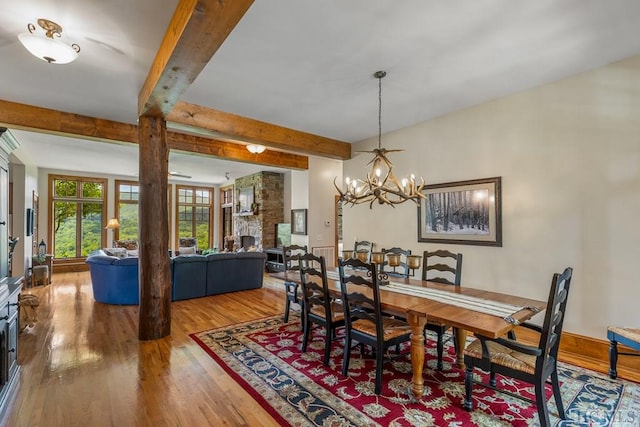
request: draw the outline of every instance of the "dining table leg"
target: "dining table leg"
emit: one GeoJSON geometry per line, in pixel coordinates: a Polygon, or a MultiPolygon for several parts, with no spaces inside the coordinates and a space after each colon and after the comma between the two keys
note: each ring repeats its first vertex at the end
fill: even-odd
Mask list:
{"type": "Polygon", "coordinates": [[[464,350],[466,346],[466,341],[467,333],[466,329],[456,328],[456,336],[455,336],[457,352],[456,357],[456,361],[459,368],[463,370],[467,368],[466,367],[464,361],[464,350]]]}
{"type": "Polygon", "coordinates": [[[412,334],[411,335],[410,350],[412,369],[412,379],[411,392],[414,399],[420,399],[424,393],[424,387],[423,372],[425,352],[424,344],[425,340],[424,335],[424,328],[426,323],[427,317],[426,313],[417,312],[413,311],[409,311],[408,316],[408,322],[411,327],[412,334]]]}

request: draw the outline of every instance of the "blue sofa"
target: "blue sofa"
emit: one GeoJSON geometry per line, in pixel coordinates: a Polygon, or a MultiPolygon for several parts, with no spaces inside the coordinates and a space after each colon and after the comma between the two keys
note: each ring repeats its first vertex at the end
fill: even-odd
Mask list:
{"type": "Polygon", "coordinates": [[[180,255],[171,259],[172,301],[182,300],[206,296],[207,256],[197,255],[180,255]]]}
{"type": "MultiPolygon", "coordinates": [[[[206,256],[198,255],[184,255],[173,257],[170,262],[171,268],[172,300],[175,301],[243,290],[260,288],[263,284],[263,276],[266,259],[266,254],[258,252],[210,254],[206,256]]],[[[120,258],[108,255],[101,249],[87,256],[86,262],[90,268],[93,291],[95,300],[102,303],[115,304],[139,304],[138,257],[120,258]]]]}
{"type": "Polygon", "coordinates": [[[89,264],[94,298],[98,302],[110,304],[135,305],[139,304],[138,257],[130,257],[120,258],[113,256],[106,255],[104,251],[99,250],[89,255],[85,262],[89,264]]]}

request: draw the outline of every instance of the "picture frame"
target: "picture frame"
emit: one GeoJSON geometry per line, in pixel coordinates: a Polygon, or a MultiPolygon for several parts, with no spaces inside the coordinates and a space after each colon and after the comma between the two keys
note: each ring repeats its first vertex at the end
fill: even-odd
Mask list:
{"type": "Polygon", "coordinates": [[[27,208],[26,211],[26,236],[30,236],[33,234],[34,214],[33,209],[31,208],[27,208]]]}
{"type": "Polygon", "coordinates": [[[502,247],[501,204],[501,177],[488,178],[428,185],[423,186],[422,192],[426,197],[421,200],[417,209],[418,215],[418,242],[495,246],[502,247]]]}
{"type": "Polygon", "coordinates": [[[292,209],[291,214],[291,234],[302,235],[307,235],[307,209],[292,209]]]}
{"type": "Polygon", "coordinates": [[[252,207],[254,203],[254,190],[253,185],[249,187],[241,188],[238,192],[238,202],[239,204],[238,213],[248,213],[252,212],[252,207]]]}

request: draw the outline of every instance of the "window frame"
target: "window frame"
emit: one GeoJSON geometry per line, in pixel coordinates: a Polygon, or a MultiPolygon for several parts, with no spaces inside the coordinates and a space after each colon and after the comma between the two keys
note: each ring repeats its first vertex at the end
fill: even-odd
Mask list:
{"type": "MultiPolygon", "coordinates": [[[[214,244],[213,240],[214,212],[214,206],[215,188],[200,186],[178,185],[176,183],[176,202],[174,214],[175,248],[179,247],[180,230],[179,225],[180,220],[179,216],[180,208],[184,206],[190,206],[192,210],[191,228],[192,226],[193,237],[197,237],[196,228],[197,230],[197,216],[195,210],[198,207],[207,207],[209,210],[208,233],[208,239],[210,248],[214,244]],[[197,191],[207,191],[209,194],[209,203],[207,204],[196,202],[196,195],[197,191]],[[184,190],[190,190],[192,193],[192,201],[188,203],[181,202],[180,197],[180,190],[184,190]]],[[[198,242],[198,249],[208,249],[201,246],[203,242],[198,242]]]]}
{"type": "MultiPolygon", "coordinates": [[[[100,236],[100,247],[105,247],[106,243],[106,232],[105,228],[107,220],[108,178],[54,174],[48,176],[48,206],[47,247],[49,253],[55,254],[54,240],[54,204],[58,201],[64,201],[77,203],[80,207],[83,202],[90,202],[102,204],[101,214],[102,220],[100,236]],[[58,197],[55,193],[55,180],[76,181],[77,185],[76,196],[70,196],[58,197]],[[102,184],[102,195],[101,199],[91,199],[82,197],[82,184],[87,182],[96,182],[102,184]]],[[[82,249],[82,238],[81,227],[82,221],[76,221],[76,256],[64,258],[54,258],[56,264],[75,263],[79,260],[86,259],[86,256],[78,255],[78,251],[82,249]]],[[[79,213],[81,218],[80,208],[78,207],[76,211],[76,220],[79,213]]]]}
{"type": "MultiPolygon", "coordinates": [[[[139,210],[140,184],[138,181],[124,180],[120,180],[116,179],[114,183],[115,191],[114,207],[115,219],[116,217],[121,224],[120,209],[120,203],[129,204],[133,204],[138,205],[139,210]],[[120,187],[121,185],[138,186],[138,200],[121,200],[120,197],[121,192],[120,187]]],[[[120,229],[115,229],[113,240],[119,240],[120,236],[120,229]]],[[[139,234],[139,214],[138,216],[138,236],[139,234]]]]}

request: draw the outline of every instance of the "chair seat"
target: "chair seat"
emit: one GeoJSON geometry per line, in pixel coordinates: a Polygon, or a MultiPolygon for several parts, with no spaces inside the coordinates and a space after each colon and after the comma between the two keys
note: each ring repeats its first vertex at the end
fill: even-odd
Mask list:
{"type": "MultiPolygon", "coordinates": [[[[533,375],[535,371],[536,356],[528,355],[509,348],[492,341],[487,341],[486,343],[490,353],[490,359],[491,363],[503,366],[533,375]]],[[[464,352],[465,355],[478,359],[482,359],[482,346],[480,340],[476,340],[467,346],[464,352]]]]}
{"type": "MultiPolygon", "coordinates": [[[[627,340],[632,342],[639,343],[634,348],[640,348],[640,329],[622,327],[610,326],[608,328],[609,335],[610,340],[612,338],[610,334],[614,334],[627,340]]],[[[629,344],[625,342],[624,344],[629,344]]]]}
{"type": "MultiPolygon", "coordinates": [[[[396,337],[410,333],[411,333],[411,327],[406,322],[393,318],[385,317],[383,320],[383,327],[384,341],[387,341],[396,337]]],[[[356,330],[374,337],[376,336],[376,324],[370,320],[360,319],[352,323],[352,329],[356,330]]]]}
{"type": "MultiPolygon", "coordinates": [[[[331,321],[334,322],[339,321],[344,319],[343,305],[338,302],[331,302],[331,321]]],[[[324,306],[313,306],[309,311],[318,317],[325,318],[324,306]]]]}

